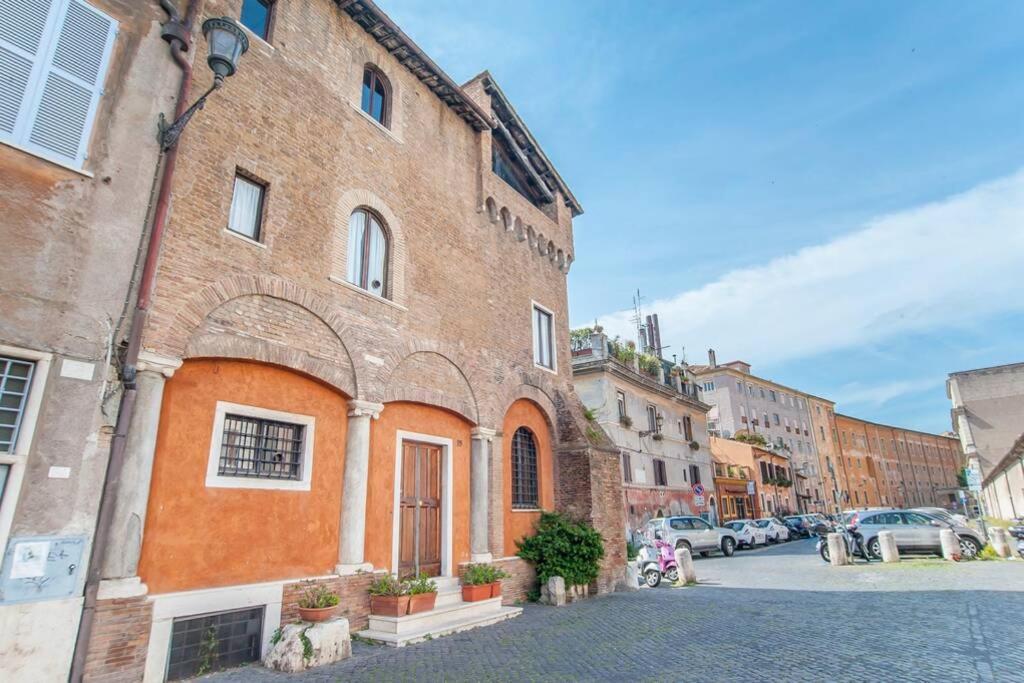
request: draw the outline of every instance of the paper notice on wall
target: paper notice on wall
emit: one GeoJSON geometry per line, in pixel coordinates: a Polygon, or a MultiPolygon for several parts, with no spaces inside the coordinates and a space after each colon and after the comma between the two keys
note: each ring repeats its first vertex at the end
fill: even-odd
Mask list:
{"type": "Polygon", "coordinates": [[[44,576],[46,572],[46,563],[50,545],[48,541],[19,542],[15,546],[10,574],[10,579],[34,578],[44,576]]]}

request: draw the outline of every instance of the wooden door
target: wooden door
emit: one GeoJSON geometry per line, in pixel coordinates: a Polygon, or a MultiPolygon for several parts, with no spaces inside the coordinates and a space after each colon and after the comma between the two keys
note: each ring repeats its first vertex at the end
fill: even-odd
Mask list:
{"type": "Polygon", "coordinates": [[[410,441],[403,441],[400,499],[399,575],[403,577],[425,573],[430,576],[439,576],[441,572],[441,527],[442,459],[440,446],[410,441]]]}

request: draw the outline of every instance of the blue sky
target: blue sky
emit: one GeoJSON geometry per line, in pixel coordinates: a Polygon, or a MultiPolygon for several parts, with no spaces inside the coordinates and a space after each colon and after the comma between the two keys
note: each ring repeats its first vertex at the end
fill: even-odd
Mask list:
{"type": "Polygon", "coordinates": [[[743,357],[759,375],[838,401],[840,411],[883,422],[937,432],[950,429],[944,379],[952,371],[1024,360],[1024,70],[1024,2],[683,2],[664,0],[626,4],[603,1],[381,0],[382,7],[460,83],[486,68],[495,76],[587,211],[575,223],[576,262],[568,280],[573,325],[599,320],[610,330],[629,335],[631,294],[641,289],[647,312],[659,312],[667,350],[701,363],[710,345],[721,360],[743,357]]]}

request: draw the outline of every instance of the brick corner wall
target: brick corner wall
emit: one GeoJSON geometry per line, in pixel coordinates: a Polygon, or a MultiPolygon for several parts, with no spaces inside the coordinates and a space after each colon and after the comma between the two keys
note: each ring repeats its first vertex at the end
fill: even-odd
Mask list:
{"type": "Polygon", "coordinates": [[[285,625],[299,619],[298,602],[307,586],[323,585],[339,595],[341,608],[339,615],[348,618],[350,631],[354,632],[367,628],[370,611],[370,597],[368,591],[369,585],[383,573],[376,572],[344,576],[335,576],[284,584],[282,592],[281,615],[281,624],[285,625]]]}
{"type": "Polygon", "coordinates": [[[97,601],[92,634],[85,664],[84,680],[91,682],[116,682],[141,681],[143,678],[151,628],[153,603],[145,596],[97,601]]]}

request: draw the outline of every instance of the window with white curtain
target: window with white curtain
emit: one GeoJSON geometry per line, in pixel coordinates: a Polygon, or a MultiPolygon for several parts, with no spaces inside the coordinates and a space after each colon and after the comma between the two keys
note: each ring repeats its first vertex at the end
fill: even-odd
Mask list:
{"type": "Polygon", "coordinates": [[[534,359],[536,365],[552,370],[554,369],[552,313],[534,303],[533,312],[533,329],[534,359]]]}
{"type": "Polygon", "coordinates": [[[388,254],[388,239],[380,220],[376,215],[365,209],[357,209],[350,218],[348,241],[347,264],[347,281],[377,296],[387,297],[386,281],[388,254]]]}
{"type": "Polygon", "coordinates": [[[260,237],[265,190],[264,186],[239,174],[235,175],[233,194],[229,218],[228,229],[233,232],[244,236],[255,241],[260,241],[260,237]]]}

